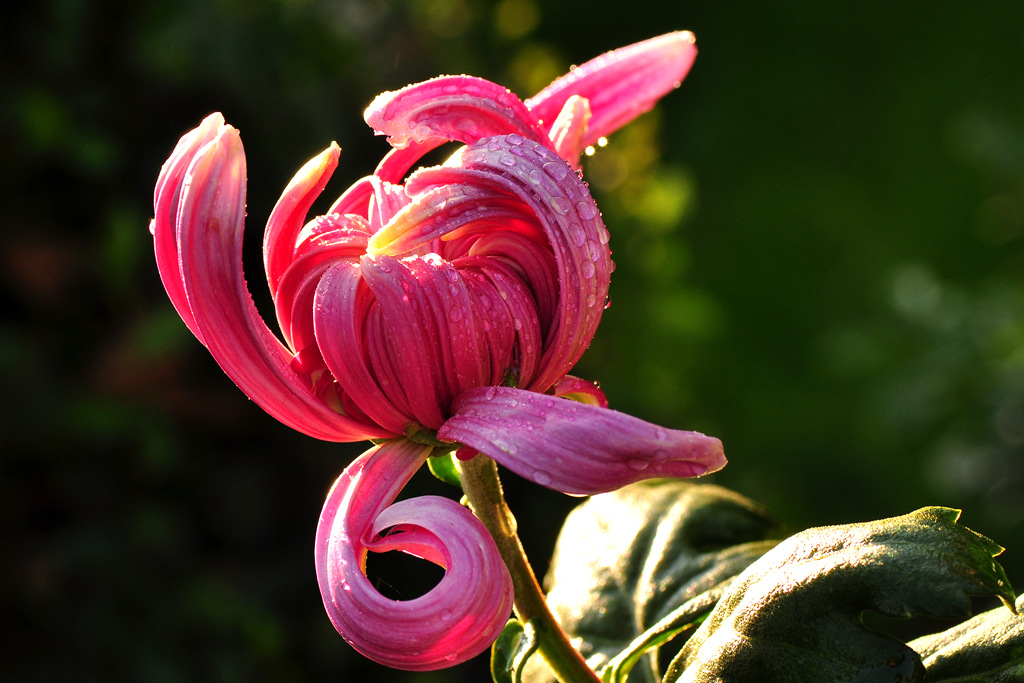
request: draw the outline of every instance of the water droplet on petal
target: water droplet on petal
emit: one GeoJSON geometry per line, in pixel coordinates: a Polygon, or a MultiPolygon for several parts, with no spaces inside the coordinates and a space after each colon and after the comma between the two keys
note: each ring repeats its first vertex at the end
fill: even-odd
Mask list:
{"type": "Polygon", "coordinates": [[[494,386],[490,386],[485,393],[485,399],[489,401],[494,399],[497,394],[497,390],[494,386]]]}
{"type": "Polygon", "coordinates": [[[550,161],[552,162],[547,162],[542,166],[545,172],[557,181],[565,179],[568,174],[569,170],[568,166],[564,162],[560,162],[550,161]]]}
{"type": "Polygon", "coordinates": [[[595,218],[599,213],[595,203],[586,201],[580,201],[576,206],[578,214],[582,220],[589,220],[595,218]]]}
{"type": "Polygon", "coordinates": [[[642,471],[646,469],[649,465],[649,461],[641,459],[635,458],[637,459],[631,459],[627,461],[627,467],[635,471],[642,471]]]}
{"type": "Polygon", "coordinates": [[[560,196],[554,196],[549,199],[549,203],[553,210],[562,215],[567,215],[571,210],[571,206],[568,201],[568,200],[560,196]]]}
{"type": "Polygon", "coordinates": [[[519,135],[514,133],[506,136],[506,140],[509,144],[514,145],[522,145],[524,139],[519,135]]]}
{"type": "Polygon", "coordinates": [[[661,441],[665,441],[668,436],[667,431],[661,427],[657,427],[655,431],[655,435],[657,440],[661,441]]]}
{"type": "Polygon", "coordinates": [[[543,178],[542,174],[538,169],[534,169],[529,172],[528,177],[529,182],[534,185],[539,185],[543,178]]]}
{"type": "Polygon", "coordinates": [[[510,167],[514,167],[516,163],[516,160],[514,156],[508,153],[504,153],[499,156],[499,162],[504,165],[510,167]]]}
{"type": "Polygon", "coordinates": [[[552,483],[553,479],[551,475],[547,472],[542,470],[535,470],[533,474],[533,480],[538,484],[542,486],[548,486],[552,483]]]}

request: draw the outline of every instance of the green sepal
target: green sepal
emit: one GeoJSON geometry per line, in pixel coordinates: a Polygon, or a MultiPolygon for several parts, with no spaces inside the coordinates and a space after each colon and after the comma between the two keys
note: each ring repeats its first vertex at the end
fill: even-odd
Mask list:
{"type": "Polygon", "coordinates": [[[925,668],[918,653],[895,638],[865,628],[860,617],[865,610],[892,617],[910,617],[920,614],[940,618],[965,618],[970,612],[972,595],[996,596],[1012,602],[1014,595],[1002,567],[992,559],[1003,549],[992,541],[956,523],[959,511],[931,506],[904,516],[865,523],[811,529],[787,539],[747,568],[734,582],[670,665],[662,683],[704,683],[714,681],[783,680],[794,683],[828,681],[913,683],[925,680],[925,668]]]}
{"type": "Polygon", "coordinates": [[[441,453],[433,455],[427,459],[427,464],[430,471],[436,478],[444,482],[460,488],[461,490],[461,479],[454,461],[454,454],[450,452],[441,453]]]}
{"type": "Polygon", "coordinates": [[[496,683],[521,683],[523,667],[528,659],[539,648],[539,640],[535,629],[531,621],[524,624],[514,618],[509,620],[501,633],[492,646],[490,663],[492,679],[496,683]]]}

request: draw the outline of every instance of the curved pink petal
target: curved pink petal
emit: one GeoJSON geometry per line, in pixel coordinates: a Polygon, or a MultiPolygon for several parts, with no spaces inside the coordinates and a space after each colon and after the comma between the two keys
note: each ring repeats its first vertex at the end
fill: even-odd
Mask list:
{"type": "Polygon", "coordinates": [[[493,135],[516,133],[540,143],[547,140],[546,132],[539,128],[521,100],[506,88],[484,79],[464,76],[442,76],[377,96],[364,113],[365,120],[377,133],[386,135],[394,148],[402,148],[408,145],[453,140],[468,144],[493,135]]]}
{"type": "Polygon", "coordinates": [[[469,659],[487,649],[500,632],[512,609],[512,581],[488,531],[468,510],[452,500],[430,495],[390,504],[431,452],[431,448],[401,438],[370,449],[345,469],[328,494],[317,528],[315,554],[318,580],[327,613],[338,632],[359,652],[379,663],[398,669],[423,671],[448,667],[469,659]],[[380,595],[365,574],[366,551],[379,551],[401,550],[445,567],[444,578],[428,593],[412,600],[396,601],[380,595]],[[391,527],[391,535],[380,535],[391,527]]]}
{"type": "Polygon", "coordinates": [[[312,204],[322,191],[338,163],[340,148],[333,142],[326,150],[306,163],[293,177],[277,202],[268,220],[264,236],[264,265],[272,296],[276,298],[279,282],[294,258],[299,234],[306,222],[306,216],[312,204]]]}
{"type": "Polygon", "coordinates": [[[569,371],[587,348],[601,318],[610,282],[611,264],[608,234],[596,205],[582,179],[553,150],[515,135],[487,139],[460,149],[451,159],[453,175],[461,171],[465,176],[465,182],[517,195],[536,216],[552,248],[558,268],[559,294],[558,313],[545,341],[545,350],[537,376],[524,388],[545,390],[569,371]]]}
{"type": "Polygon", "coordinates": [[[182,190],[188,168],[199,151],[219,134],[225,126],[223,116],[218,112],[206,117],[197,128],[182,136],[168,159],[162,166],[154,191],[154,216],[150,225],[150,231],[154,238],[155,256],[159,273],[168,295],[180,316],[196,337],[205,344],[187,300],[181,275],[178,245],[177,217],[182,190]]]}
{"type": "Polygon", "coordinates": [[[579,170],[579,159],[589,143],[587,135],[592,114],[588,100],[578,95],[572,95],[566,101],[562,109],[551,126],[549,136],[555,151],[573,167],[579,170]]]}
{"type": "Polygon", "coordinates": [[[367,363],[370,352],[365,346],[364,329],[372,300],[371,293],[362,281],[359,265],[344,260],[331,266],[320,280],[314,297],[313,314],[314,332],[318,346],[329,369],[344,391],[373,421],[389,431],[391,436],[403,434],[410,420],[404,413],[396,408],[394,398],[389,396],[382,385],[389,377],[375,377],[367,363]]]}
{"type": "Polygon", "coordinates": [[[528,391],[504,387],[488,387],[468,391],[453,401],[454,414],[437,433],[440,439],[457,442],[488,455],[512,471],[538,484],[572,495],[589,495],[610,491],[640,480],[663,477],[696,477],[721,469],[726,463],[721,443],[718,439],[694,432],[666,429],[617,411],[528,391]]]}
{"type": "Polygon", "coordinates": [[[242,246],[245,194],[245,158],[237,131],[224,125],[213,140],[199,151],[191,163],[182,186],[179,210],[176,218],[183,288],[200,336],[219,365],[241,389],[271,415],[293,428],[316,438],[331,441],[351,441],[389,436],[385,431],[333,411],[314,395],[309,378],[298,375],[291,366],[292,354],[270,331],[260,317],[246,287],[242,267],[242,246]]]}
{"type": "Polygon", "coordinates": [[[532,115],[546,123],[546,130],[550,130],[568,99],[575,94],[589,100],[592,115],[585,135],[582,140],[583,146],[592,144],[648,110],[663,96],[679,85],[688,72],[696,56],[695,37],[688,31],[677,31],[614,50],[589,61],[559,78],[525,103],[532,115]]]}

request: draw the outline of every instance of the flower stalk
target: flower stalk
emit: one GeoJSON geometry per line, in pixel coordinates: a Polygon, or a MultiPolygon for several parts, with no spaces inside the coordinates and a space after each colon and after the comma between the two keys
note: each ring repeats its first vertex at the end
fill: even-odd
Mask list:
{"type": "Polygon", "coordinates": [[[521,623],[533,622],[539,641],[539,651],[557,678],[564,683],[601,683],[596,673],[587,665],[582,656],[570,643],[567,636],[552,614],[517,534],[515,519],[505,500],[495,461],[481,453],[468,460],[456,460],[464,491],[471,510],[490,532],[510,573],[514,589],[514,610],[521,623]]]}

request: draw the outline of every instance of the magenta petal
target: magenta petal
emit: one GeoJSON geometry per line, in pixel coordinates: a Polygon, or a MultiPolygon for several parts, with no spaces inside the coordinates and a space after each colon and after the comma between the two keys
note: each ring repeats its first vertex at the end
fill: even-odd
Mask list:
{"type": "Polygon", "coordinates": [[[291,367],[292,354],[270,331],[260,317],[246,287],[242,267],[242,245],[245,193],[245,159],[237,130],[223,125],[215,139],[200,150],[191,164],[182,186],[180,205],[176,219],[183,288],[200,336],[219,365],[241,389],[271,415],[293,428],[316,438],[332,441],[351,441],[387,436],[388,432],[336,413],[316,397],[307,378],[299,376],[291,367]]]}
{"type": "Polygon", "coordinates": [[[437,433],[439,438],[469,446],[491,457],[512,471],[538,484],[572,495],[588,495],[610,491],[640,480],[664,477],[696,477],[719,470],[727,463],[719,439],[694,432],[666,429],[616,411],[523,390],[501,387],[488,387],[471,390],[459,396],[453,403],[454,414],[437,433]]]}
{"type": "Polygon", "coordinates": [[[347,395],[376,423],[389,430],[394,435],[403,433],[410,419],[397,410],[380,385],[381,378],[374,376],[367,364],[368,351],[364,347],[364,326],[368,307],[372,301],[368,287],[361,285],[360,267],[356,264],[340,260],[330,268],[320,280],[315,294],[313,308],[313,324],[318,346],[329,369],[347,395]]]}
{"type": "Polygon", "coordinates": [[[345,469],[328,494],[317,529],[315,555],[318,580],[327,613],[338,632],[359,652],[379,663],[398,669],[423,671],[444,668],[466,661],[487,649],[500,632],[511,610],[513,593],[511,579],[487,530],[469,511],[451,499],[429,496],[391,503],[432,449],[401,438],[370,449],[345,469]],[[444,566],[446,575],[431,591],[413,600],[397,601],[381,596],[364,572],[367,551],[401,550],[444,566]],[[390,527],[391,535],[379,535],[390,527]]]}
{"type": "Polygon", "coordinates": [[[453,179],[460,173],[464,176],[463,182],[516,195],[535,215],[551,245],[558,268],[559,296],[558,310],[544,345],[544,354],[536,376],[525,387],[532,390],[544,391],[569,371],[589,345],[602,315],[610,282],[611,264],[608,232],[586,185],[565,161],[548,148],[515,135],[487,139],[461,149],[447,162],[456,167],[446,170],[453,179]]]}
{"type": "Polygon", "coordinates": [[[171,155],[162,166],[154,192],[154,217],[149,228],[154,237],[155,256],[159,273],[168,295],[180,316],[196,337],[205,344],[196,323],[185,293],[179,264],[177,218],[182,191],[189,165],[200,150],[218,135],[225,126],[223,116],[219,113],[214,113],[205,118],[197,128],[182,136],[171,155]]]}
{"type": "Polygon", "coordinates": [[[264,265],[272,296],[276,298],[279,282],[293,260],[299,235],[306,221],[306,216],[312,204],[319,195],[337,166],[340,148],[333,142],[325,151],[305,164],[293,177],[279,199],[268,220],[264,238],[264,265]]]}
{"type": "Polygon", "coordinates": [[[547,136],[536,124],[521,100],[506,88],[484,79],[464,76],[443,76],[408,86],[397,91],[381,93],[364,112],[365,121],[378,133],[387,135],[390,143],[397,149],[408,145],[453,140],[469,144],[482,138],[500,134],[517,133],[538,142],[546,141],[547,136]]]}
{"type": "Polygon", "coordinates": [[[576,95],[587,98],[592,114],[582,145],[586,146],[611,133],[653,107],[656,101],[679,85],[689,70],[696,55],[695,38],[689,31],[676,31],[609,52],[585,63],[555,81],[535,96],[525,102],[532,115],[543,121],[549,130],[569,97],[576,95]]]}

